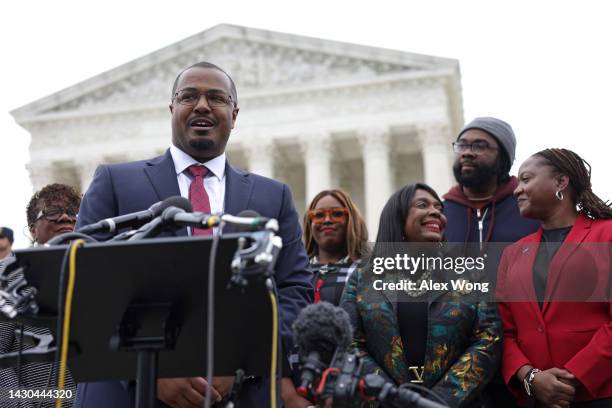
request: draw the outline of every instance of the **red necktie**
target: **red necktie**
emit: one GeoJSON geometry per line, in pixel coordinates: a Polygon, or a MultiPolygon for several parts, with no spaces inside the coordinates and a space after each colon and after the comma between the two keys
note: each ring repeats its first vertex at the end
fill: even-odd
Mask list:
{"type": "MultiPolygon", "coordinates": [[[[204,187],[204,179],[209,171],[207,167],[198,165],[191,165],[188,169],[189,173],[194,177],[189,187],[189,199],[192,205],[193,212],[200,212],[210,214],[211,212],[210,204],[208,195],[204,187]]],[[[192,236],[203,236],[212,235],[212,229],[208,229],[192,228],[192,236]]]]}

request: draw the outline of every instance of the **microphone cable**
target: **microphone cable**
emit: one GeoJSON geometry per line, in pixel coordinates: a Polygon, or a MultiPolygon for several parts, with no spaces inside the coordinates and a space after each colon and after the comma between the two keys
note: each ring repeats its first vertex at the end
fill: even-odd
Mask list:
{"type": "MultiPolygon", "coordinates": [[[[56,364],[59,359],[59,365],[57,385],[60,392],[64,388],[68,354],[68,347],[73,296],[76,277],[76,250],[85,244],[85,240],[81,239],[77,239],[72,242],[65,252],[60,273],[58,304],[57,336],[56,348],[56,364]]],[[[62,397],[56,400],[56,408],[62,408],[62,397]]]]}
{"type": "Polygon", "coordinates": [[[272,312],[272,331],[271,358],[270,381],[270,408],[276,408],[277,398],[277,368],[279,355],[278,350],[279,346],[278,325],[279,321],[278,304],[276,293],[276,289],[271,277],[266,279],[266,288],[268,289],[272,312]]]}
{"type": "Polygon", "coordinates": [[[447,406],[447,403],[438,395],[435,392],[428,388],[420,385],[408,383],[405,383],[398,386],[398,390],[405,389],[411,389],[418,393],[429,395],[430,399],[434,400],[438,402],[444,406],[447,406]]]}
{"type": "MultiPolygon", "coordinates": [[[[57,317],[55,337],[55,356],[50,368],[46,386],[47,388],[51,387],[52,382],[55,377],[55,370],[57,365],[60,364],[61,355],[62,331],[62,326],[65,307],[65,296],[66,276],[69,265],[69,259],[72,247],[78,241],[73,241],[64,253],[61,266],[58,287],[58,294],[57,317]]],[[[44,401],[42,399],[37,403],[37,408],[41,407],[44,401]]],[[[55,383],[59,384],[59,369],[56,377],[55,383]]]]}
{"type": "MultiPolygon", "coordinates": [[[[69,258],[71,246],[70,245],[64,253],[61,266],[58,287],[58,295],[57,316],[55,338],[55,356],[50,368],[47,380],[47,388],[51,387],[52,382],[55,377],[55,367],[59,364],[61,357],[62,327],[64,313],[65,299],[64,301],[66,275],[69,264],[69,258]]],[[[55,383],[59,384],[59,369],[56,377],[55,383]]],[[[37,408],[41,407],[44,400],[40,400],[37,405],[37,408]]]]}
{"type": "MultiPolygon", "coordinates": [[[[18,324],[19,332],[18,354],[17,357],[17,388],[21,390],[22,384],[22,355],[23,351],[24,323],[18,324]]],[[[21,408],[21,399],[19,399],[18,404],[18,408],[21,408]]]]}

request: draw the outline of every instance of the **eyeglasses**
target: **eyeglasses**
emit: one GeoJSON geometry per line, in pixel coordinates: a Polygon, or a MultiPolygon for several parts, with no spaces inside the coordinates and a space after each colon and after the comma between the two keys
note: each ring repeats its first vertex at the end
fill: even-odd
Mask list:
{"type": "Polygon", "coordinates": [[[35,222],[43,218],[49,221],[55,222],[59,220],[64,214],[67,215],[71,222],[76,222],[77,217],[78,213],[78,209],[72,208],[67,209],[58,207],[47,207],[40,210],[34,222],[35,222]]]}
{"type": "Polygon", "coordinates": [[[324,223],[327,218],[332,222],[337,223],[345,221],[348,215],[348,209],[345,207],[331,207],[333,208],[313,209],[308,211],[308,216],[311,222],[315,224],[320,224],[324,223]]]}
{"type": "Polygon", "coordinates": [[[201,92],[195,89],[183,89],[174,94],[174,98],[178,103],[187,106],[194,106],[198,104],[202,96],[205,97],[207,102],[210,107],[224,107],[233,103],[232,97],[221,92],[209,90],[204,92],[201,92]]]}
{"type": "Polygon", "coordinates": [[[484,141],[476,141],[470,144],[463,142],[452,142],[453,148],[455,153],[461,153],[466,151],[471,150],[471,152],[475,154],[479,154],[483,153],[487,150],[497,150],[497,147],[492,147],[488,142],[484,141]]]}

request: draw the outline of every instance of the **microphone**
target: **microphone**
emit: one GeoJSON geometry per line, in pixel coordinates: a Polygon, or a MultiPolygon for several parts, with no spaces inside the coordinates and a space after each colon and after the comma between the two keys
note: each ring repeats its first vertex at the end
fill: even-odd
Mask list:
{"type": "Polygon", "coordinates": [[[217,215],[198,212],[193,213],[180,211],[178,212],[174,211],[163,214],[163,223],[205,229],[218,227],[223,222],[235,226],[236,232],[251,232],[269,228],[275,231],[278,231],[278,222],[269,218],[260,216],[256,211],[250,210],[244,210],[236,216],[228,214],[221,214],[217,215]]]}
{"type": "Polygon", "coordinates": [[[357,355],[348,351],[353,337],[348,312],[325,301],[305,307],[299,314],[292,327],[301,362],[300,384],[296,390],[302,397],[309,397],[315,380],[321,378],[320,382],[314,396],[323,400],[329,396],[333,396],[333,406],[344,407],[354,406],[360,397],[380,402],[381,406],[427,408],[448,408],[445,404],[430,400],[403,386],[396,386],[377,374],[369,374],[362,378],[362,366],[357,355]]]}
{"type": "MultiPolygon", "coordinates": [[[[129,237],[128,241],[133,241],[154,236],[158,234],[162,228],[166,227],[168,224],[166,220],[171,219],[175,215],[179,213],[183,213],[192,209],[190,201],[182,197],[177,197],[177,199],[172,201],[177,205],[172,205],[164,209],[161,214],[142,226],[132,234],[129,237]]],[[[174,224],[175,229],[180,226],[174,224]]]]}
{"type": "Polygon", "coordinates": [[[183,226],[187,226],[204,229],[217,227],[221,222],[221,215],[208,214],[199,212],[194,213],[182,211],[173,211],[162,214],[164,223],[183,226]]]}
{"type": "Polygon", "coordinates": [[[89,235],[101,232],[108,232],[113,233],[120,229],[127,227],[136,227],[148,222],[159,216],[167,208],[173,206],[184,209],[191,212],[191,203],[186,198],[179,196],[173,196],[161,201],[153,204],[149,209],[105,219],[95,223],[87,225],[79,229],[77,232],[89,235]]]}
{"type": "MultiPolygon", "coordinates": [[[[426,398],[405,386],[396,386],[392,383],[386,382],[383,377],[377,374],[367,374],[360,383],[360,387],[363,395],[370,398],[374,398],[381,403],[380,406],[403,407],[428,408],[449,408],[441,399],[440,403],[426,398]]],[[[431,392],[430,395],[436,395],[431,392]]]]}
{"type": "MultiPolygon", "coordinates": [[[[229,215],[224,216],[222,220],[234,225],[237,232],[251,232],[260,230],[268,227],[268,223],[272,220],[269,218],[263,217],[257,212],[251,209],[247,209],[240,212],[236,217],[229,215]]],[[[272,228],[275,232],[278,231],[278,224],[275,219],[276,224],[276,228],[272,228]]]]}
{"type": "Polygon", "coordinates": [[[303,396],[307,396],[312,387],[313,382],[330,364],[337,350],[344,351],[348,349],[352,340],[352,329],[349,317],[346,311],[327,302],[321,302],[306,307],[300,313],[292,326],[294,333],[294,341],[298,348],[298,353],[303,363],[300,378],[300,384],[297,388],[297,392],[303,396]]]}

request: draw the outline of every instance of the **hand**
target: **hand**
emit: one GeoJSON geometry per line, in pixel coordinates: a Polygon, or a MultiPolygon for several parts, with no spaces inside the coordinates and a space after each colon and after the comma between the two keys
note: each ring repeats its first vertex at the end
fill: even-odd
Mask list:
{"type": "Polygon", "coordinates": [[[571,381],[575,380],[574,376],[566,370],[557,368],[553,368],[536,373],[533,382],[533,394],[537,401],[543,404],[547,407],[554,408],[568,408],[573,400],[575,395],[575,386],[569,384],[560,380],[571,381]]]}
{"type": "Polygon", "coordinates": [[[573,386],[574,388],[578,388],[581,384],[579,380],[568,371],[564,370],[568,375],[560,376],[556,377],[562,382],[569,385],[573,386]]]}
{"type": "Polygon", "coordinates": [[[305,408],[312,407],[314,404],[297,394],[296,390],[293,383],[291,379],[287,378],[281,378],[281,398],[283,402],[284,407],[291,408],[305,408]]]}
{"type": "Polygon", "coordinates": [[[217,391],[222,397],[224,397],[229,394],[232,389],[234,382],[234,376],[220,376],[218,377],[213,377],[213,381],[212,383],[213,389],[217,391]]]}
{"type": "MultiPolygon", "coordinates": [[[[157,398],[163,402],[174,408],[201,408],[204,404],[204,398],[206,394],[207,381],[201,377],[193,377],[189,378],[169,378],[157,380],[157,398]]],[[[212,388],[211,400],[215,403],[223,399],[218,391],[212,388]]]]}

